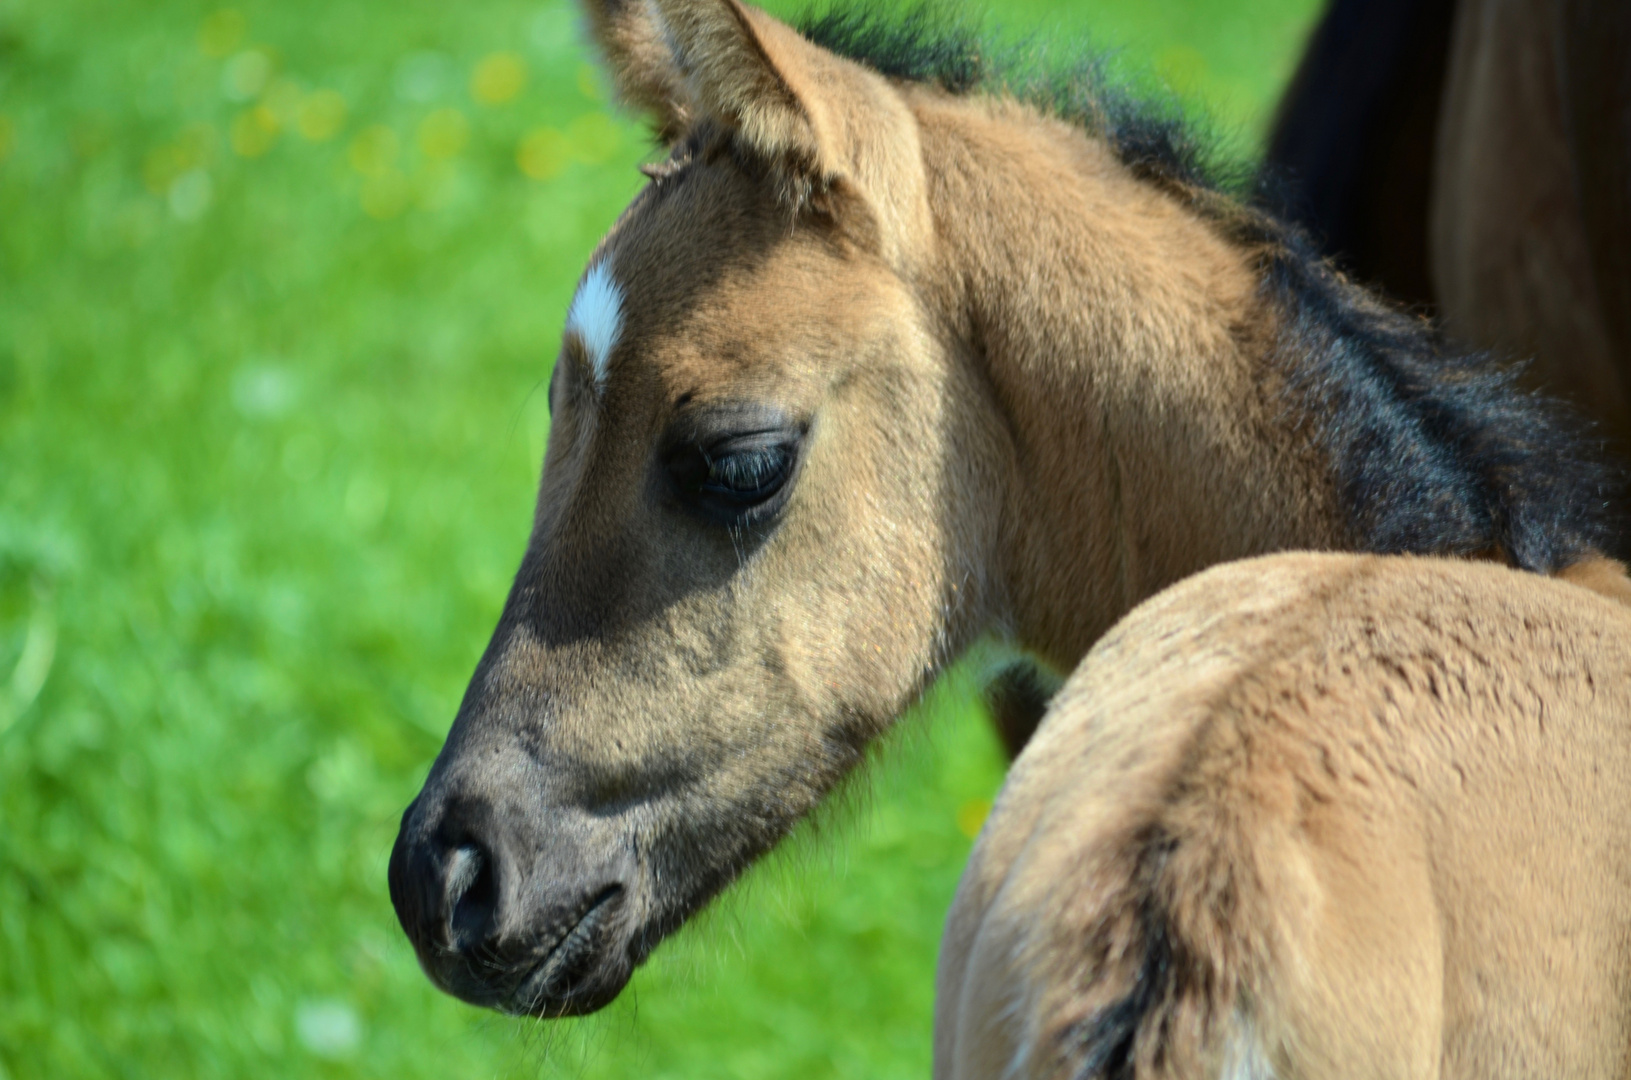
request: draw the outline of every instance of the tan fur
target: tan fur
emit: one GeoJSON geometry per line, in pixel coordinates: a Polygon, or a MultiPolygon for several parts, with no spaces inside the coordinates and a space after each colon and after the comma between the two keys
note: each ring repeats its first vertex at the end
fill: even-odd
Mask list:
{"type": "MultiPolygon", "coordinates": [[[[1142,182],[1079,129],[1004,99],[953,97],[928,88],[897,85],[808,45],[769,18],[735,4],[675,4],[691,12],[682,47],[693,82],[715,72],[720,86],[685,103],[760,148],[793,145],[809,117],[815,141],[804,148],[851,196],[834,211],[835,244],[808,243],[801,263],[781,260],[746,280],[694,290],[684,221],[714,206],[762,203],[772,192],[745,193],[728,169],[693,169],[686,186],[670,198],[651,192],[633,206],[602,249],[644,292],[630,298],[629,342],[611,378],[674,398],[693,389],[722,401],[770,389],[794,409],[837,416],[857,410],[836,395],[887,378],[907,393],[890,410],[909,430],[852,432],[843,468],[884,467],[902,434],[931,440],[918,448],[953,474],[971,509],[946,525],[974,535],[1001,522],[991,540],[952,542],[955,564],[997,568],[980,595],[1027,645],[1066,671],[1128,605],[1214,562],[1267,550],[1348,545],[1330,483],[1311,450],[1288,431],[1268,353],[1275,347],[1274,316],[1258,297],[1254,252],[1241,249],[1170,195],[1142,182]],[[891,275],[870,293],[879,318],[786,319],[798,312],[841,311],[853,294],[830,297],[834,284],[877,272],[891,275]],[[772,66],[749,80],[780,120],[735,106],[741,67],[772,66]],[[891,349],[865,339],[866,327],[918,326],[918,337],[891,349]],[[796,329],[846,325],[849,342],[795,345],[796,329]],[[958,444],[926,419],[955,416],[977,426],[979,437],[958,444]],[[683,340],[688,359],[640,344],[683,340]],[[752,355],[756,363],[735,372],[721,358],[752,355]],[[780,87],[810,86],[789,104],[780,87]],[[977,337],[983,354],[963,351],[977,337]]],[[[740,210],[730,224],[732,243],[770,246],[787,227],[769,205],[750,239],[740,210]]],[[[606,422],[622,427],[651,424],[627,408],[607,410],[606,422]]]]}
{"type": "Polygon", "coordinates": [[[1627,896],[1631,865],[1631,613],[1585,590],[1482,563],[1298,553],[1224,565],[1190,579],[1140,606],[1099,643],[1071,678],[1015,768],[977,845],[948,921],[937,994],[937,1078],[1073,1077],[1083,1021],[1130,990],[1143,958],[1139,913],[1154,909],[1174,939],[1179,989],[1150,1009],[1133,1054],[1141,1076],[1430,1077],[1624,1076],[1631,1042],[1631,925],[1627,896]]]}
{"type": "MultiPolygon", "coordinates": [[[[1286,431],[1279,385],[1265,355],[1275,348],[1274,315],[1257,296],[1256,252],[1241,249],[1176,198],[1134,178],[1107,148],[1072,126],[1005,99],[951,97],[933,89],[889,84],[869,71],[807,45],[775,21],[737,4],[674,3],[690,13],[683,49],[694,80],[713,72],[722,86],[684,106],[736,125],[751,114],[744,137],[760,150],[798,144],[800,117],[814,117],[815,141],[794,152],[820,160],[827,178],[848,180],[856,199],[838,209],[836,227],[859,242],[860,250],[822,250],[809,270],[784,276],[785,305],[760,294],[755,307],[792,311],[811,306],[829,282],[877,258],[906,288],[889,290],[897,321],[923,325],[925,360],[955,370],[979,399],[968,404],[1001,436],[1003,549],[1002,587],[1020,620],[1016,635],[1065,670],[1131,603],[1216,561],[1282,548],[1345,546],[1332,490],[1311,450],[1286,431]],[[771,99],[757,113],[729,103],[752,92],[771,99]],[[986,352],[960,356],[958,345],[978,336],[986,352]],[[1082,599],[1066,611],[1048,601],[1059,592],[1082,599]],[[742,85],[741,67],[773,66],[742,85]],[[810,86],[790,104],[782,88],[810,86]]],[[[664,273],[643,257],[634,275],[645,281],[683,277],[684,255],[663,238],[682,234],[667,212],[646,212],[638,202],[606,243],[608,250],[654,246],[677,267],[664,273]]],[[[707,366],[666,384],[707,385],[722,397],[731,392],[712,356],[707,366]]],[[[742,198],[717,187],[727,176],[692,176],[696,203],[742,198]]],[[[712,301],[687,295],[686,319],[699,320],[712,301]]],[[[907,417],[946,408],[926,401],[903,407],[907,417]]],[[[631,363],[662,363],[631,349],[631,363]]]]}
{"type": "Polygon", "coordinates": [[[1631,604],[1631,577],[1628,577],[1625,565],[1616,560],[1605,558],[1586,559],[1561,571],[1555,577],[1576,584],[1622,603],[1631,604]]]}
{"type": "MultiPolygon", "coordinates": [[[[1100,141],[1017,102],[903,85],[825,52],[737,0],[651,0],[592,20],[624,91],[679,124],[671,155],[592,258],[622,294],[615,348],[590,364],[572,339],[551,385],[552,427],[527,556],[441,755],[405,820],[391,864],[392,898],[430,977],[467,1000],[542,1016],[591,1011],[615,997],[647,953],[820,800],[946,664],[992,628],[1067,672],[1124,611],[1217,562],[1280,550],[1353,548],[1334,470],[1311,441],[1321,420],[1283,387],[1276,350],[1299,347],[1260,284],[1263,259],[1178,193],[1141,180],[1100,141]],[[772,515],[714,513],[684,469],[712,470],[715,450],[767,435],[798,450],[772,515]]],[[[1418,744],[1366,711],[1362,739],[1299,742],[1344,712],[1286,704],[1239,673],[1266,656],[1306,667],[1323,611],[1338,630],[1384,615],[1500,581],[1500,602],[1467,626],[1511,630],[1488,648],[1533,660],[1551,639],[1497,611],[1609,611],[1588,589],[1477,567],[1300,557],[1213,573],[1160,598],[1109,639],[1071,684],[1125,700],[1116,741],[1071,738],[1072,690],[1023,762],[979,851],[949,941],[941,1068],[992,1076],[1023,1046],[1039,1070],[1058,1057],[1048,1033],[1096,1006],[1095,972],[1129,977],[1141,894],[1162,896],[1174,933],[1204,944],[1212,980],[1172,1005],[1179,1025],[1139,1053],[1216,1064],[1235,1054],[1368,1054],[1416,1066],[1438,1035],[1379,1035],[1399,1001],[1428,1024],[1437,972],[1422,869],[1438,835],[1392,812],[1393,773],[1374,754],[1415,754],[1418,744]],[[1028,864],[1025,837],[1067,821],[1066,857],[1021,874],[1005,909],[981,890],[1028,864]],[[1381,816],[1306,808],[1303,790],[1339,794],[1363,771],[1381,816]],[[1269,1042],[1213,1038],[1263,1001],[1269,1042]],[[1169,860],[1149,861],[1137,845],[1152,821],[1177,838],[1169,860]],[[1228,715],[1268,721],[1200,725],[1204,706],[1239,691],[1228,715]],[[1332,1032],[1336,985],[1354,985],[1348,1029],[1332,1032]],[[1161,780],[1193,766],[1194,796],[1172,801],[1161,780]],[[1395,566],[1412,566],[1414,587],[1368,593],[1356,581],[1395,582],[1395,566]],[[1287,822],[1312,822],[1329,843],[1313,843],[1287,822]],[[1030,911],[1023,925],[984,914],[1030,911]]],[[[1326,652],[1356,702],[1379,663],[1347,671],[1326,652]]],[[[1566,671],[1553,694],[1565,731],[1578,727],[1566,671]]],[[[1613,592],[1615,567],[1581,568],[1582,583],[1613,592]]],[[[1473,919],[1488,894],[1471,891],[1455,913],[1473,919]]],[[[1504,890],[1513,862],[1489,867],[1504,890]]]]}
{"type": "Polygon", "coordinates": [[[817,138],[810,115],[776,61],[777,37],[786,30],[736,3],[698,4],[677,0],[653,0],[696,110],[731,122],[754,149],[772,158],[786,155],[812,157],[817,154],[817,138]]]}
{"type": "Polygon", "coordinates": [[[1013,475],[1007,510],[1008,588],[1019,619],[1018,636],[1066,671],[1122,609],[1178,578],[1222,559],[1275,548],[1341,546],[1332,490],[1294,438],[1267,437],[1278,389],[1259,350],[1272,349],[1272,315],[1259,304],[1249,258],[1165,194],[1133,179],[1105,148],[1062,122],[1047,121],[1011,102],[951,100],[920,90],[914,100],[928,161],[931,203],[948,264],[973,269],[940,304],[965,333],[983,334],[992,395],[1013,440],[1013,475]],[[1060,593],[1082,599],[1068,607],[1051,602],[1060,593]]]}
{"type": "Polygon", "coordinates": [[[669,141],[685,129],[689,116],[684,101],[679,70],[672,64],[668,43],[662,39],[661,28],[648,6],[649,0],[608,0],[604,3],[586,5],[588,29],[601,50],[622,102],[651,114],[658,137],[669,141]]]}

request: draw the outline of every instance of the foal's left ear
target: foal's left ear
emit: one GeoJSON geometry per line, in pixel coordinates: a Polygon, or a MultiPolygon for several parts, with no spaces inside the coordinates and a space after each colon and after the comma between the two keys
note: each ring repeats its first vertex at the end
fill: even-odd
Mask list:
{"type": "Polygon", "coordinates": [[[649,115],[659,138],[666,144],[673,144],[689,122],[690,115],[682,74],[675,63],[659,16],[649,0],[582,0],[590,36],[602,54],[621,101],[649,115]]]}
{"type": "Polygon", "coordinates": [[[784,24],[735,0],[651,0],[662,22],[676,67],[683,75],[693,113],[714,118],[734,128],[745,147],[772,160],[791,157],[819,166],[822,148],[818,127],[819,95],[804,92],[827,56],[784,24]]]}
{"type": "Polygon", "coordinates": [[[784,193],[799,200],[840,187],[869,205],[868,218],[885,234],[898,234],[919,209],[897,204],[920,202],[921,160],[916,122],[900,95],[878,74],[810,42],[792,28],[740,0],[647,0],[657,14],[687,91],[688,107],[694,119],[712,118],[731,130],[739,147],[766,162],[783,182],[784,193]]]}
{"type": "Polygon", "coordinates": [[[663,138],[671,143],[703,121],[724,127],[740,150],[767,165],[785,197],[834,210],[841,202],[849,211],[838,216],[885,253],[903,250],[929,228],[917,122],[900,94],[880,75],[814,44],[783,23],[739,0],[585,0],[590,23],[624,99],[652,115],[663,138]]]}

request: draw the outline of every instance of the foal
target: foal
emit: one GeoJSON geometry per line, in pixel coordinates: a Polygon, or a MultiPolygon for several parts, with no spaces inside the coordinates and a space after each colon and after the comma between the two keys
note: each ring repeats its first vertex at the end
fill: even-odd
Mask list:
{"type": "Polygon", "coordinates": [[[1626,588],[1605,550],[1604,482],[1549,413],[1477,358],[1442,356],[1429,329],[1332,273],[1291,230],[1205,184],[1182,128],[1124,105],[1084,69],[1054,79],[1006,80],[970,36],[834,14],[799,33],[736,0],[604,0],[587,12],[623,97],[648,112],[670,153],[594,254],[572,306],[549,390],[553,421],[529,546],[493,637],[422,791],[405,813],[389,869],[393,903],[429,977],[465,1000],[544,1017],[591,1011],[613,999],[654,946],[792,828],[950,661],[991,630],[1064,672],[1129,608],[1173,582],[1221,561],[1292,548],[1459,555],[1626,588]]]}

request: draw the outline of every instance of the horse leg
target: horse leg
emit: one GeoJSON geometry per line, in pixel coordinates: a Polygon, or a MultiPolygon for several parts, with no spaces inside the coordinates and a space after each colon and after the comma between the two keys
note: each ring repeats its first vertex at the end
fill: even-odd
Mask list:
{"type": "MultiPolygon", "coordinates": [[[[1591,202],[1597,214],[1589,227],[1583,214],[1581,180],[1569,135],[1592,133],[1612,140],[1626,104],[1594,98],[1576,113],[1605,118],[1604,126],[1569,122],[1564,90],[1597,85],[1558,70],[1563,38],[1555,0],[1468,0],[1458,12],[1434,170],[1430,241],[1435,290],[1451,333],[1535,361],[1528,377],[1549,391],[1570,399],[1604,425],[1604,433],[1623,443],[1631,436],[1631,371],[1615,344],[1615,321],[1605,319],[1604,298],[1619,295],[1613,276],[1599,282],[1598,265],[1612,271],[1616,259],[1594,260],[1593,233],[1620,225],[1612,200],[1591,202]]],[[[1588,160],[1604,166],[1589,179],[1600,180],[1615,176],[1613,144],[1588,160]]]]}

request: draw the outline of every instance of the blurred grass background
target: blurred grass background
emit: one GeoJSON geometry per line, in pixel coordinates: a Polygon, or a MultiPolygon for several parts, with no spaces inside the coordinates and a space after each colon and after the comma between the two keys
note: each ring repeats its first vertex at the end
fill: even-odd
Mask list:
{"type": "MultiPolygon", "coordinates": [[[[524,543],[547,421],[543,390],[569,293],[594,242],[641,183],[642,131],[608,111],[565,2],[504,0],[462,5],[376,0],[246,0],[233,9],[185,0],[0,0],[0,1078],[349,1076],[884,1077],[927,1075],[934,957],[944,909],[1003,764],[964,680],[949,679],[837,811],[662,950],[610,1011],[574,1025],[519,1024],[440,996],[419,973],[386,899],[385,864],[400,812],[422,780],[493,623],[524,543]]],[[[1083,32],[1210,109],[1241,146],[1255,141],[1314,14],[1314,0],[1008,0],[999,17],[1011,32],[1083,32]]]]}

